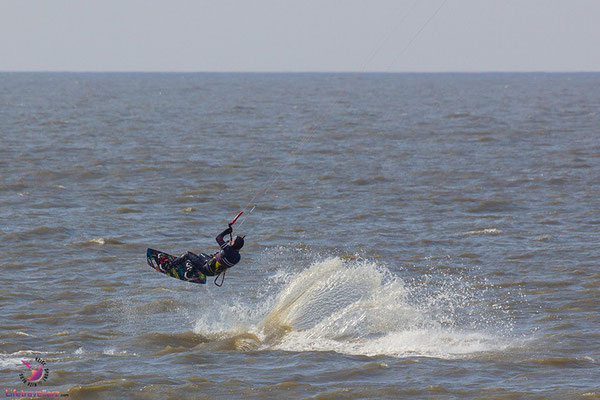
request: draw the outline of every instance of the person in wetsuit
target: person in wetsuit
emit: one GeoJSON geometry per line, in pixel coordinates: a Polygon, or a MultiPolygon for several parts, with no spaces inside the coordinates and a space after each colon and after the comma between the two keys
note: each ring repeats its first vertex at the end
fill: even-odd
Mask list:
{"type": "Polygon", "coordinates": [[[216,238],[217,242],[222,249],[212,256],[205,253],[196,254],[192,252],[188,252],[172,262],[175,263],[185,262],[185,270],[184,277],[189,280],[196,278],[201,283],[206,283],[206,276],[214,276],[219,275],[239,262],[241,258],[239,251],[244,245],[244,236],[237,236],[233,239],[227,242],[224,240],[224,236],[232,233],[231,224],[227,229],[220,233],[216,238]]]}

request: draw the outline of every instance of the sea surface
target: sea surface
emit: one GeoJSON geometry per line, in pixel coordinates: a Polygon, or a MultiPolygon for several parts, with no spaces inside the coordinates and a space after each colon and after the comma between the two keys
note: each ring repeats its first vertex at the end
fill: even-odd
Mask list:
{"type": "Polygon", "coordinates": [[[80,399],[600,399],[600,74],[148,74],[0,73],[0,396],[10,397],[13,391],[52,391],[80,399]],[[241,209],[247,210],[234,227],[247,237],[241,262],[227,273],[223,286],[191,284],[162,275],[145,264],[147,246],[173,254],[217,251],[216,236],[241,209]],[[46,364],[47,379],[31,389],[20,380],[38,366],[36,356],[46,364]]]}

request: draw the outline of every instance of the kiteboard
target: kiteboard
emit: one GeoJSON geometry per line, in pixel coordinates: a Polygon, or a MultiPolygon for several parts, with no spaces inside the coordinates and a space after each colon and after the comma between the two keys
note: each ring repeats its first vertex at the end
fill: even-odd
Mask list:
{"type": "Polygon", "coordinates": [[[149,248],[147,250],[147,261],[149,266],[162,273],[177,279],[198,284],[204,284],[206,281],[206,276],[200,272],[190,273],[187,268],[184,260],[163,252],[149,248]]]}

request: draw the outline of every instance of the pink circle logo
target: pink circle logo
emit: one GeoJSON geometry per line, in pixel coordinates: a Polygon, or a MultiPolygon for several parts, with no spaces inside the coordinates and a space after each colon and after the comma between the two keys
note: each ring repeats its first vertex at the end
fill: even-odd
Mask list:
{"type": "Polygon", "coordinates": [[[42,359],[36,356],[35,363],[28,363],[22,360],[20,361],[29,368],[30,372],[25,374],[21,373],[19,376],[23,383],[29,386],[36,386],[48,380],[49,370],[46,366],[46,362],[42,359]]]}

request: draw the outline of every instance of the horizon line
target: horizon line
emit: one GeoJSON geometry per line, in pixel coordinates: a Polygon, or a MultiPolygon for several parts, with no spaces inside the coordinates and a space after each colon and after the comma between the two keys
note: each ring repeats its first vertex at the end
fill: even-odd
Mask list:
{"type": "Polygon", "coordinates": [[[0,70],[0,73],[62,73],[99,74],[104,73],[125,74],[129,73],[146,74],[379,74],[383,75],[404,74],[579,74],[600,73],[600,70],[450,70],[428,71],[379,71],[375,70],[371,71],[343,71],[327,70],[317,71],[267,70],[228,70],[224,71],[204,70],[67,70],[35,70],[0,70]]]}

